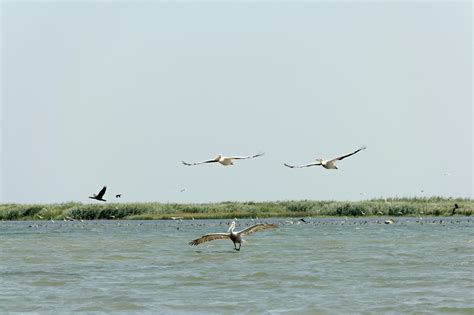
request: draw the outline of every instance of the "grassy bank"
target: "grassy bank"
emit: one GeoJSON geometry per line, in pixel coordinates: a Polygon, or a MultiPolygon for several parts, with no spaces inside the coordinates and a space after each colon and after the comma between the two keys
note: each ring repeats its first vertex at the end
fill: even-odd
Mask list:
{"type": "Polygon", "coordinates": [[[0,204],[0,220],[61,220],[66,218],[90,220],[97,219],[168,219],[172,217],[195,218],[224,218],[307,217],[340,216],[351,216],[355,217],[368,216],[450,216],[455,203],[459,205],[455,215],[471,216],[474,212],[474,199],[449,199],[434,197],[432,198],[411,198],[377,199],[362,201],[314,201],[310,200],[294,201],[254,202],[229,202],[197,204],[149,203],[108,203],[86,204],[72,202],[57,204],[0,204]]]}

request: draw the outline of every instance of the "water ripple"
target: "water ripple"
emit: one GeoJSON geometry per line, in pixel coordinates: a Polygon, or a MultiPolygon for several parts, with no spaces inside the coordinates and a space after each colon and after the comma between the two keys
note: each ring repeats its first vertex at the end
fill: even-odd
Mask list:
{"type": "MultiPolygon", "coordinates": [[[[111,312],[132,313],[231,314],[260,314],[409,313],[449,313],[472,314],[474,303],[472,298],[474,261],[474,220],[456,217],[419,220],[415,218],[402,218],[394,225],[385,225],[382,218],[344,219],[306,219],[307,223],[296,224],[298,219],[270,219],[265,221],[280,224],[280,229],[251,234],[239,253],[234,251],[232,241],[220,241],[192,247],[187,242],[205,233],[226,231],[228,220],[162,221],[125,221],[45,222],[0,222],[0,313],[14,312],[53,313],[107,313],[111,312]]],[[[247,226],[255,221],[239,220],[238,226],[247,226]]]]}

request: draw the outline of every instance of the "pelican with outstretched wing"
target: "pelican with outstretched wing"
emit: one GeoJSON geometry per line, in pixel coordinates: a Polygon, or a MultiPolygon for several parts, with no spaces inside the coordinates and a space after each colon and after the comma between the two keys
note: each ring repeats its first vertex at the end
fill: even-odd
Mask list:
{"type": "Polygon", "coordinates": [[[105,185],[96,196],[96,194],[93,194],[93,196],[89,196],[89,198],[98,200],[100,201],[104,201],[104,202],[107,200],[103,199],[103,197],[104,195],[107,187],[105,185]]]}
{"type": "Polygon", "coordinates": [[[229,228],[227,233],[212,233],[201,236],[201,237],[190,242],[189,245],[193,245],[196,246],[203,243],[215,240],[224,239],[230,239],[234,244],[234,250],[239,251],[241,247],[243,241],[242,237],[250,234],[255,232],[270,229],[279,227],[275,224],[266,224],[262,223],[250,226],[240,231],[234,232],[235,225],[235,221],[232,221],[229,228]],[[240,246],[237,249],[237,244],[240,246]]]}
{"type": "Polygon", "coordinates": [[[208,163],[217,163],[217,162],[225,166],[234,165],[234,160],[237,160],[250,159],[262,156],[264,153],[254,155],[250,156],[237,156],[227,157],[220,154],[214,158],[200,162],[192,163],[188,163],[184,161],[182,161],[183,164],[187,166],[191,166],[208,163]]]}
{"type": "Polygon", "coordinates": [[[355,154],[362,150],[366,149],[366,147],[364,146],[360,148],[351,153],[329,160],[320,159],[316,159],[316,162],[310,163],[303,165],[297,166],[284,163],[285,166],[291,168],[302,168],[314,166],[322,166],[327,169],[338,169],[337,165],[336,167],[336,162],[342,160],[355,154]]]}

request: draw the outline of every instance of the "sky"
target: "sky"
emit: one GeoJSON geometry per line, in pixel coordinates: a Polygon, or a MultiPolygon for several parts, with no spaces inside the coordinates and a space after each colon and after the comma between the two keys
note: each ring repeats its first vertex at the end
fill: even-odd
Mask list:
{"type": "Polygon", "coordinates": [[[117,202],[160,202],[193,203],[228,201],[325,200],[355,200],[391,197],[473,197],[472,2],[279,2],[273,1],[251,2],[106,2],[84,1],[66,2],[22,2],[2,1],[1,8],[1,90],[0,203],[18,203],[95,202],[87,198],[107,184],[106,200],[117,202]],[[332,158],[352,151],[363,145],[368,149],[338,163],[338,171],[321,168],[288,169],[282,163],[305,164],[320,158],[332,158]],[[255,159],[238,161],[233,167],[211,164],[188,167],[180,163],[206,160],[217,155],[251,155],[262,152],[266,155],[255,159]]]}

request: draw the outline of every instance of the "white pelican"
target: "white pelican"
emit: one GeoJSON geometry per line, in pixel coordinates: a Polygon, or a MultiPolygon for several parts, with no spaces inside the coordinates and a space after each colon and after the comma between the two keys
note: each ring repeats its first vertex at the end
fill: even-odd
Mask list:
{"type": "Polygon", "coordinates": [[[386,224],[394,224],[396,221],[393,219],[388,219],[383,222],[386,224]]]}
{"type": "Polygon", "coordinates": [[[193,245],[196,246],[205,242],[222,239],[230,239],[234,244],[234,250],[239,251],[241,247],[243,241],[242,237],[255,232],[259,231],[279,227],[275,224],[262,224],[264,223],[254,225],[246,228],[246,229],[240,231],[234,232],[235,225],[235,221],[232,221],[229,228],[227,233],[212,233],[204,235],[199,238],[189,242],[189,245],[193,245]],[[238,243],[239,244],[239,248],[235,245],[238,243]]]}
{"type": "Polygon", "coordinates": [[[291,168],[301,168],[315,166],[322,166],[327,169],[337,169],[339,168],[335,165],[337,161],[343,160],[343,159],[353,155],[357,153],[362,150],[366,149],[366,147],[364,146],[351,153],[342,156],[329,160],[320,159],[316,159],[317,162],[310,163],[303,165],[297,166],[284,163],[285,166],[291,168]]]}
{"type": "Polygon", "coordinates": [[[247,159],[255,158],[264,155],[264,153],[260,153],[252,156],[247,156],[245,157],[241,156],[237,156],[227,157],[220,154],[214,158],[205,161],[193,163],[188,163],[184,161],[182,161],[183,164],[187,166],[191,166],[196,165],[207,163],[215,163],[217,162],[225,166],[232,165],[234,165],[234,160],[247,159]]]}

